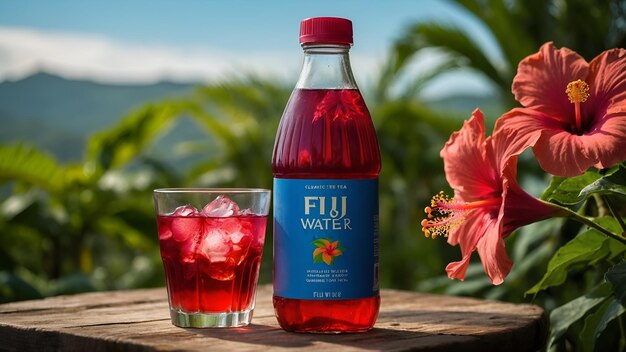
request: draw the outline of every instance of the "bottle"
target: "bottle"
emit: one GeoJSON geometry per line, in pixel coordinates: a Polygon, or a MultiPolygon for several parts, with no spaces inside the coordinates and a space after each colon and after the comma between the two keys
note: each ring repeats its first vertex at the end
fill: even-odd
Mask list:
{"type": "Polygon", "coordinates": [[[372,328],[377,318],[380,304],[378,277],[378,177],[381,167],[379,147],[372,119],[352,74],[349,58],[349,51],[352,44],[352,22],[348,19],[329,17],[303,19],[300,30],[300,42],[304,52],[304,62],[301,74],[280,121],[275,141],[272,164],[274,179],[274,289],[273,301],[276,317],[282,328],[288,331],[330,333],[367,331],[372,328]]]}

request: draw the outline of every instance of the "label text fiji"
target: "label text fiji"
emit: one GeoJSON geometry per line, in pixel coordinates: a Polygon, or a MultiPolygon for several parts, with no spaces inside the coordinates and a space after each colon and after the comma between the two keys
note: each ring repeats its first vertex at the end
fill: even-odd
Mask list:
{"type": "Polygon", "coordinates": [[[338,197],[330,197],[304,196],[304,203],[305,215],[311,215],[312,208],[318,210],[319,217],[307,218],[301,218],[302,229],[325,230],[352,230],[350,223],[351,222],[350,218],[345,218],[347,211],[347,196],[340,197],[341,204],[338,208],[338,197]],[[330,201],[330,210],[327,215],[330,217],[325,217],[328,206],[327,201],[330,201]]]}

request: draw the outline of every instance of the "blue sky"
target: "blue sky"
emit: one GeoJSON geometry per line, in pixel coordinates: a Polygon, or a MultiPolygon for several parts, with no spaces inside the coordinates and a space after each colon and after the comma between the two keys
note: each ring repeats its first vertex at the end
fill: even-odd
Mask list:
{"type": "Polygon", "coordinates": [[[67,0],[44,1],[24,0],[16,1],[0,0],[0,80],[20,78],[38,70],[50,71],[67,77],[119,82],[130,81],[144,82],[162,79],[183,80],[220,78],[233,72],[246,71],[259,71],[291,78],[299,69],[301,53],[297,40],[300,20],[307,17],[324,16],[336,16],[349,18],[353,21],[355,45],[352,51],[353,66],[358,80],[367,80],[384,59],[388,48],[407,26],[416,21],[433,20],[465,28],[488,47],[490,42],[487,33],[459,8],[449,2],[424,0],[364,1],[349,0],[285,1],[274,0],[254,1],[235,0],[229,1],[199,0],[168,1],[162,0],[107,0],[89,1],[67,0]]]}

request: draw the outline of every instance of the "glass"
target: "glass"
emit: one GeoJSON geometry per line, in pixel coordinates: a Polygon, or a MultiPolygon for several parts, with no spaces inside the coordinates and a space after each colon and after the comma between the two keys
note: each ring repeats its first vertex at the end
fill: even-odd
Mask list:
{"type": "Polygon", "coordinates": [[[249,325],[255,304],[255,295],[266,229],[271,193],[265,189],[239,189],[172,188],[154,190],[154,198],[161,255],[165,271],[172,324],[182,327],[232,327],[249,325]]]}

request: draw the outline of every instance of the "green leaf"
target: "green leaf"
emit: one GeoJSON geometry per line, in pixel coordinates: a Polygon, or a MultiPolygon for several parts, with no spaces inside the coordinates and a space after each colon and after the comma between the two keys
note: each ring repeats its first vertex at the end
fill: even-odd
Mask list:
{"type": "Polygon", "coordinates": [[[606,328],[613,320],[626,312],[626,308],[622,305],[620,301],[616,299],[613,299],[608,306],[598,324],[596,327],[593,340],[592,351],[595,346],[596,342],[606,328]]]}
{"type": "Polygon", "coordinates": [[[147,234],[131,226],[119,217],[109,216],[101,216],[96,223],[96,227],[101,233],[118,239],[130,248],[135,248],[147,251],[153,248],[152,244],[148,236],[157,236],[157,234],[147,234]]]}
{"type": "Polygon", "coordinates": [[[317,239],[312,242],[314,245],[320,248],[325,248],[326,246],[325,241],[331,242],[330,241],[329,239],[321,238],[319,239],[317,239]]]}
{"type": "Polygon", "coordinates": [[[623,261],[610,269],[606,274],[606,278],[613,286],[613,290],[616,296],[621,302],[626,307],[626,261],[623,261]]]}
{"type": "Polygon", "coordinates": [[[467,32],[459,28],[444,26],[434,23],[419,23],[413,26],[400,42],[395,45],[397,62],[395,66],[397,68],[402,66],[408,62],[408,59],[419,51],[424,48],[437,48],[445,52],[453,57],[462,58],[465,62],[465,66],[473,68],[484,74],[493,81],[500,87],[510,86],[510,82],[504,78],[497,65],[493,63],[482,48],[472,38],[467,35],[467,32]]]}
{"type": "Polygon", "coordinates": [[[319,254],[314,257],[314,264],[318,264],[323,262],[322,255],[322,253],[319,254]]]}
{"type": "MultiPolygon", "coordinates": [[[[620,224],[616,218],[610,216],[608,217],[602,217],[593,219],[593,221],[608,230],[616,234],[622,233],[622,228],[620,224]]],[[[608,258],[609,260],[615,258],[619,256],[624,256],[624,252],[626,252],[626,245],[614,239],[610,239],[608,242],[607,240],[609,252],[608,258]]]]}
{"type": "Polygon", "coordinates": [[[98,133],[89,140],[87,151],[87,161],[95,164],[100,172],[113,168],[119,168],[136,157],[159,135],[165,132],[175,118],[179,117],[181,113],[188,104],[182,102],[178,103],[166,102],[164,103],[147,105],[125,117],[113,128],[98,133]]]}
{"type": "Polygon", "coordinates": [[[42,188],[51,191],[57,191],[61,190],[64,184],[63,178],[64,170],[56,161],[53,157],[33,147],[21,144],[10,146],[4,146],[0,145],[0,184],[11,180],[25,182],[42,188]]]}
{"type": "Polygon", "coordinates": [[[534,294],[549,287],[559,285],[565,282],[568,273],[571,268],[577,265],[588,264],[592,264],[605,257],[610,253],[609,242],[610,238],[597,232],[596,230],[590,229],[580,234],[559,249],[550,260],[546,273],[539,282],[526,292],[526,294],[534,294]]]}
{"type": "Polygon", "coordinates": [[[606,300],[611,293],[610,285],[604,283],[585,295],[577,298],[553,310],[550,315],[551,329],[548,344],[548,348],[552,347],[560,337],[564,335],[570,326],[578,321],[586,315],[592,309],[606,300]]]}
{"type": "Polygon", "coordinates": [[[37,299],[42,297],[42,294],[32,285],[18,275],[5,271],[0,271],[0,303],[4,303],[22,299],[37,299]]]}
{"type": "MultiPolygon", "coordinates": [[[[529,35],[528,27],[520,26],[519,10],[517,10],[518,4],[515,7],[511,6],[507,6],[507,1],[499,0],[493,1],[458,0],[459,3],[466,8],[483,21],[495,38],[512,70],[527,55],[531,54],[536,48],[534,38],[529,35]]],[[[538,8],[533,8],[533,11],[540,13],[549,11],[547,4],[538,8]]]]}
{"type": "Polygon", "coordinates": [[[584,320],[584,324],[579,336],[579,340],[582,348],[582,352],[593,352],[593,350],[595,343],[597,328],[600,322],[604,316],[608,308],[613,300],[612,300],[607,297],[599,307],[588,314],[584,320]]]}
{"type": "Polygon", "coordinates": [[[576,204],[585,199],[579,195],[581,190],[600,178],[601,175],[594,170],[590,170],[576,177],[566,178],[554,176],[551,181],[550,185],[542,195],[541,199],[546,201],[555,202],[560,204],[569,205],[576,204]]]}
{"type": "Polygon", "coordinates": [[[626,195],[626,168],[620,165],[620,167],[614,172],[598,179],[584,188],[580,191],[579,198],[585,198],[592,194],[598,193],[599,194],[615,194],[626,195]]]}

